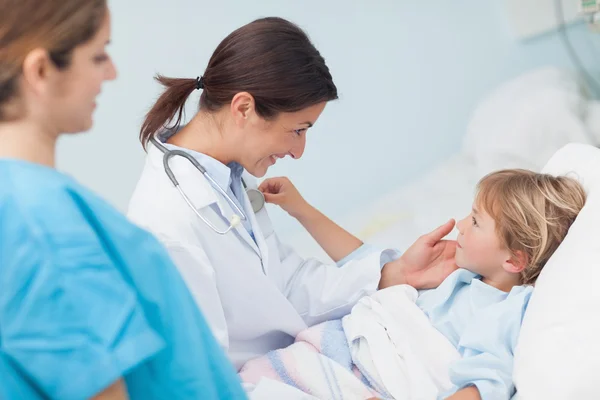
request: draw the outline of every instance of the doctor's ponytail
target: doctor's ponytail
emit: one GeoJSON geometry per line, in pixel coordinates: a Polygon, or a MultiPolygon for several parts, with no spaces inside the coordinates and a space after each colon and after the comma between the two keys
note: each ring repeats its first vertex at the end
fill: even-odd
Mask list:
{"type": "Polygon", "coordinates": [[[173,126],[178,126],[181,122],[186,102],[191,93],[197,89],[197,79],[170,78],[158,75],[155,79],[167,89],[162,94],[148,113],[141,129],[140,138],[145,148],[147,143],[153,135],[163,129],[167,128],[167,124],[175,119],[173,126]]]}
{"type": "Polygon", "coordinates": [[[140,140],[145,148],[153,136],[162,130],[177,126],[181,123],[186,101],[194,89],[203,89],[200,99],[199,109],[208,112],[216,112],[229,103],[237,93],[247,92],[254,96],[256,111],[263,119],[271,119],[283,112],[295,112],[320,103],[338,99],[337,89],[325,61],[308,37],[299,27],[284,19],[272,17],[254,21],[234,31],[223,40],[214,52],[202,77],[191,79],[168,78],[160,75],[156,78],[166,89],[148,113],[140,131],[140,140]]]}

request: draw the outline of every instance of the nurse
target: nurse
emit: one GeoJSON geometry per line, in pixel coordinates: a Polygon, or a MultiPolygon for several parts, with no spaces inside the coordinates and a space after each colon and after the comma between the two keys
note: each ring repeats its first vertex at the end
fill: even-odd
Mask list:
{"type": "MultiPolygon", "coordinates": [[[[328,265],[313,259],[304,259],[278,239],[265,208],[258,201],[251,202],[246,191],[256,188],[255,178],[264,176],[268,168],[284,157],[302,158],[309,129],[313,127],[329,101],[337,99],[337,90],[325,61],[304,32],[295,25],[281,18],[265,18],[249,23],[227,36],[213,53],[204,72],[196,79],[157,78],[166,88],[148,114],[141,129],[141,141],[148,153],[144,170],[130,202],[128,215],[137,223],[155,233],[166,246],[217,338],[238,369],[248,360],[290,345],[298,333],[309,326],[345,315],[361,297],[388,286],[407,282],[419,288],[436,287],[454,268],[455,241],[441,241],[453,228],[453,221],[422,237],[401,256],[391,249],[378,251],[356,241],[342,252],[331,256],[337,264],[328,265]],[[179,126],[186,101],[195,90],[202,90],[198,113],[183,127],[179,126]],[[181,153],[168,159],[169,175],[165,168],[165,154],[176,150],[181,153]],[[198,170],[199,164],[211,180],[198,170]],[[180,187],[175,187],[173,176],[180,187]]],[[[357,79],[357,84],[369,84],[366,79],[357,79]]]]}
{"type": "Polygon", "coordinates": [[[211,333],[168,254],[151,235],[135,226],[101,199],[55,168],[56,141],[61,134],[87,131],[91,127],[95,101],[103,82],[115,78],[115,68],[105,48],[110,38],[110,17],[105,0],[0,0],[0,399],[157,399],[246,399],[233,367],[211,333]]]}

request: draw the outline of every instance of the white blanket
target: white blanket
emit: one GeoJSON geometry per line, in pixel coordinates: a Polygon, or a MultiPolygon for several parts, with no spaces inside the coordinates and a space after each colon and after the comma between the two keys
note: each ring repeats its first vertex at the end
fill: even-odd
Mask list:
{"type": "Polygon", "coordinates": [[[307,393],[312,398],[327,400],[331,399],[362,400],[373,397],[385,399],[410,400],[436,400],[439,393],[447,392],[452,387],[449,377],[449,365],[461,357],[449,341],[431,325],[427,317],[416,305],[417,291],[409,286],[403,285],[385,289],[362,299],[354,306],[350,314],[341,320],[329,321],[309,328],[299,334],[294,344],[248,362],[240,372],[241,379],[249,387],[256,387],[252,399],[284,398],[289,400],[304,399],[307,393]],[[285,385],[297,389],[296,394],[279,392],[285,385]],[[277,384],[278,394],[272,389],[277,384]]]}
{"type": "Polygon", "coordinates": [[[350,314],[343,318],[343,327],[349,344],[353,362],[376,390],[397,400],[435,400],[439,394],[452,388],[449,376],[449,367],[452,362],[459,359],[460,355],[451,343],[431,325],[428,319],[415,303],[418,293],[413,287],[402,285],[385,289],[359,301],[350,314]]]}

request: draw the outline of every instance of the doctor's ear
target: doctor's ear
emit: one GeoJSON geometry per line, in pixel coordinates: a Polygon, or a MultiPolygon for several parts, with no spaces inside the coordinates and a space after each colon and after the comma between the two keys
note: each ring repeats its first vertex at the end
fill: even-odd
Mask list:
{"type": "Polygon", "coordinates": [[[250,94],[246,92],[241,92],[236,94],[233,98],[231,102],[231,112],[234,119],[238,124],[245,124],[247,120],[248,120],[255,115],[255,102],[254,97],[250,94]]]}

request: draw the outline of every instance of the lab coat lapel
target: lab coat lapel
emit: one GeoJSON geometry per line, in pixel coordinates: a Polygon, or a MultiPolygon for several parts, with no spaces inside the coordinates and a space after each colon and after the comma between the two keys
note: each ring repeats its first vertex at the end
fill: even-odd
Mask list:
{"type": "MultiPolygon", "coordinates": [[[[171,169],[177,177],[180,187],[188,197],[196,210],[201,213],[221,230],[225,230],[229,226],[231,217],[235,214],[238,214],[223,197],[218,190],[214,188],[210,182],[187,160],[181,157],[173,157],[169,163],[171,169]],[[216,215],[206,215],[214,212],[205,213],[209,205],[214,205],[213,209],[216,215]],[[220,217],[221,222],[216,219],[220,217]]],[[[260,257],[262,253],[267,253],[263,250],[259,250],[259,248],[241,222],[229,234],[236,234],[250,246],[260,257]]],[[[247,216],[250,220],[254,233],[257,238],[257,242],[262,241],[262,246],[265,247],[264,240],[255,219],[247,196],[244,191],[243,201],[246,203],[246,209],[250,210],[247,216]]],[[[155,167],[165,171],[162,163],[163,155],[158,149],[153,146],[149,149],[149,154],[155,167]]],[[[197,222],[202,224],[205,222],[199,221],[197,222]]],[[[226,191],[228,188],[221,188],[226,191]]]]}
{"type": "Polygon", "coordinates": [[[266,275],[268,273],[267,268],[269,264],[268,255],[268,249],[264,234],[258,222],[255,214],[253,211],[249,198],[246,193],[246,191],[244,191],[243,199],[246,210],[250,210],[248,216],[250,220],[252,228],[260,254],[262,263],[263,271],[266,275]]]}
{"type": "MultiPolygon", "coordinates": [[[[225,198],[219,194],[217,204],[222,218],[228,225],[232,215],[238,214],[225,198]]],[[[240,222],[234,229],[235,233],[242,239],[260,256],[261,252],[252,238],[242,223],[240,222]]],[[[246,213],[248,218],[252,218],[251,213],[246,213]]],[[[248,198],[244,193],[244,199],[248,198]]]]}

